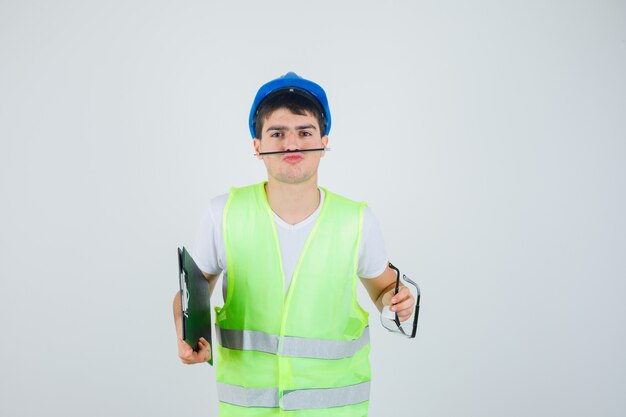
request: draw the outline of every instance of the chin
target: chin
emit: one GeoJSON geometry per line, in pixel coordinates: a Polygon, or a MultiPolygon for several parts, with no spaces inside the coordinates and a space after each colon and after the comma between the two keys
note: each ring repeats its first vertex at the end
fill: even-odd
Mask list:
{"type": "Polygon", "coordinates": [[[272,176],[277,180],[282,183],[291,184],[297,184],[309,182],[313,176],[312,174],[304,173],[280,173],[282,174],[272,176]]]}

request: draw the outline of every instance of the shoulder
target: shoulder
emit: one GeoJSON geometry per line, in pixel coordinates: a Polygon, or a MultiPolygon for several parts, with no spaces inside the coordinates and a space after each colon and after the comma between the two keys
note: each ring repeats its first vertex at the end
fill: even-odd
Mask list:
{"type": "Polygon", "coordinates": [[[222,216],[224,212],[225,207],[229,197],[229,193],[225,193],[210,198],[206,204],[201,219],[200,227],[205,229],[215,227],[212,225],[220,225],[222,216]]]}
{"type": "Polygon", "coordinates": [[[379,222],[371,208],[367,207],[363,211],[362,238],[360,245],[359,257],[358,276],[362,278],[375,278],[381,275],[385,271],[388,261],[383,235],[379,222]]]}
{"type": "Polygon", "coordinates": [[[334,203],[343,205],[344,206],[351,206],[362,211],[364,209],[367,207],[367,203],[365,202],[356,201],[347,197],[334,193],[325,188],[321,187],[319,188],[324,191],[326,197],[334,202],[334,203]]]}
{"type": "Polygon", "coordinates": [[[225,193],[214,197],[210,199],[208,206],[208,211],[213,219],[219,219],[222,215],[226,204],[231,193],[225,193]]]}
{"type": "Polygon", "coordinates": [[[368,224],[377,223],[378,221],[373,211],[370,207],[366,205],[366,206],[363,207],[363,214],[364,224],[368,224]]]}
{"type": "Polygon", "coordinates": [[[362,228],[364,235],[367,236],[371,234],[370,232],[374,228],[374,232],[380,234],[380,225],[378,219],[371,208],[368,206],[363,207],[362,217],[363,219],[362,228]]]}
{"type": "Polygon", "coordinates": [[[224,211],[226,215],[236,208],[236,210],[247,210],[251,205],[261,207],[266,200],[265,186],[266,182],[263,182],[255,184],[238,187],[231,187],[228,197],[226,201],[224,211]]]}
{"type": "Polygon", "coordinates": [[[230,188],[229,196],[252,194],[257,194],[264,190],[266,182],[264,182],[248,185],[237,187],[234,186],[230,188]]]}

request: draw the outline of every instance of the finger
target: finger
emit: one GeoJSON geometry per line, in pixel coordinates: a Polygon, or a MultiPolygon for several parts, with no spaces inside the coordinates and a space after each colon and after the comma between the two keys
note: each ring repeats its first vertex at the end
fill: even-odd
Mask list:
{"type": "Polygon", "coordinates": [[[204,353],[195,352],[191,346],[183,340],[179,338],[178,341],[179,358],[183,364],[194,364],[207,361],[204,359],[207,355],[204,353]]]}
{"type": "Polygon", "coordinates": [[[190,354],[193,351],[191,347],[185,342],[181,340],[179,340],[178,347],[179,353],[186,355],[190,354]]]}
{"type": "Polygon", "coordinates": [[[185,342],[181,341],[181,348],[179,351],[179,357],[184,364],[193,364],[200,363],[208,361],[211,357],[210,350],[210,344],[204,339],[202,338],[198,340],[198,351],[194,351],[192,347],[185,342]]]}
{"type": "Polygon", "coordinates": [[[185,364],[194,363],[194,358],[193,354],[188,354],[186,355],[179,355],[179,359],[185,364]]]}
{"type": "Polygon", "coordinates": [[[199,344],[200,350],[205,351],[210,351],[211,347],[210,343],[206,340],[207,339],[202,338],[199,340],[199,344]]]}
{"type": "Polygon", "coordinates": [[[396,313],[399,321],[403,322],[411,318],[413,313],[413,309],[408,309],[396,313]]]}
{"type": "Polygon", "coordinates": [[[398,320],[401,322],[404,322],[410,319],[411,318],[411,314],[400,314],[399,312],[398,316],[398,320]]]}
{"type": "Polygon", "coordinates": [[[409,306],[414,304],[414,300],[413,296],[409,291],[407,296],[397,300],[398,301],[392,305],[391,310],[394,311],[399,311],[403,309],[405,309],[409,306]]]}
{"type": "Polygon", "coordinates": [[[184,340],[180,338],[178,340],[180,346],[185,346],[189,348],[190,349],[192,349],[190,345],[184,340]]]}
{"type": "Polygon", "coordinates": [[[187,364],[191,364],[195,363],[192,356],[191,355],[186,357],[182,356],[179,356],[179,360],[180,359],[182,363],[187,364]]]}
{"type": "MultiPolygon", "coordinates": [[[[199,339],[199,344],[201,348],[202,356],[207,358],[203,360],[206,361],[210,360],[212,356],[211,353],[211,348],[210,343],[203,337],[199,339]]],[[[200,356],[200,352],[198,352],[199,354],[200,356]]]]}
{"type": "Polygon", "coordinates": [[[192,349],[190,345],[185,341],[181,339],[178,339],[179,346],[187,350],[192,349]]]}
{"type": "Polygon", "coordinates": [[[414,304],[414,300],[411,296],[403,301],[394,305],[391,307],[391,311],[393,311],[397,312],[411,308],[414,304]]]}
{"type": "Polygon", "coordinates": [[[187,363],[187,361],[189,361],[193,359],[194,350],[185,342],[179,339],[179,343],[178,348],[179,357],[183,362],[187,363]]]}
{"type": "Polygon", "coordinates": [[[411,317],[413,313],[414,309],[414,304],[412,300],[406,300],[406,301],[393,307],[396,311],[397,316],[400,321],[405,321],[411,317]]]}
{"type": "Polygon", "coordinates": [[[398,318],[400,321],[404,321],[412,317],[413,313],[413,308],[409,308],[404,310],[399,311],[396,313],[398,318]]]}
{"type": "Polygon", "coordinates": [[[402,287],[398,292],[397,294],[392,297],[391,302],[392,304],[396,304],[406,299],[407,298],[412,296],[411,292],[406,287],[402,287]]]}
{"type": "Polygon", "coordinates": [[[183,363],[186,364],[194,364],[206,361],[204,359],[204,355],[200,356],[198,352],[192,351],[189,355],[180,358],[183,363]]]}

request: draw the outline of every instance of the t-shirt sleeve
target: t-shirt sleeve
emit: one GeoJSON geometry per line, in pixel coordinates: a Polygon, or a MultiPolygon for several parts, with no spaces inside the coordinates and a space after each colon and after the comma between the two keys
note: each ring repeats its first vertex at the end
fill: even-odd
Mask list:
{"type": "Polygon", "coordinates": [[[204,272],[213,275],[220,274],[224,269],[221,255],[223,243],[222,242],[222,226],[221,222],[224,206],[228,197],[228,193],[214,198],[209,202],[208,207],[201,219],[196,234],[195,243],[191,249],[191,255],[200,269],[204,272]]]}
{"type": "Polygon", "coordinates": [[[362,278],[375,278],[382,274],[388,265],[388,259],[381,229],[378,221],[369,207],[365,207],[363,214],[363,225],[362,234],[359,252],[359,258],[357,274],[362,278]]]}

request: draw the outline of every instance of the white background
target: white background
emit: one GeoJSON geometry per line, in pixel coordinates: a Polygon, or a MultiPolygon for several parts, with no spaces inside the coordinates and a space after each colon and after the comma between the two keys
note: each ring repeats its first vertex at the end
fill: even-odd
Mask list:
{"type": "Polygon", "coordinates": [[[421,285],[423,295],[418,338],[407,343],[381,331],[374,307],[363,297],[371,316],[373,381],[370,415],[461,416],[623,416],[626,412],[626,308],[623,301],[626,293],[626,4],[622,1],[381,1],[237,1],[0,1],[0,326],[0,414],[4,416],[122,416],[217,415],[214,369],[205,365],[185,366],[178,362],[170,302],[177,288],[176,246],[192,244],[199,219],[211,196],[266,178],[263,165],[253,157],[247,125],[248,110],[258,86],[290,70],[322,84],[329,95],[333,120],[329,153],[322,162],[319,183],[338,193],[369,202],[380,220],[391,260],[421,285]]]}

